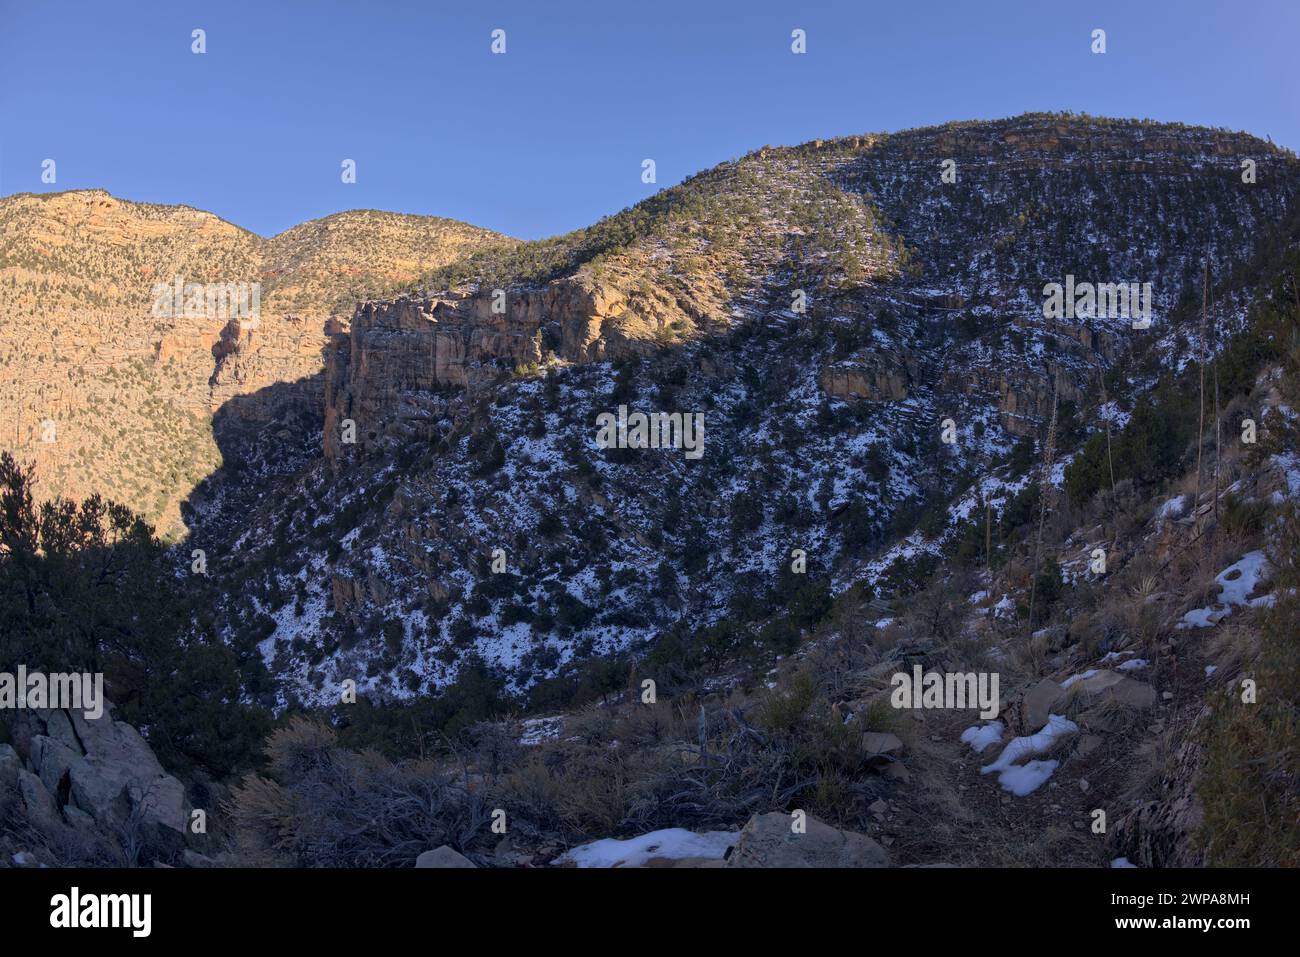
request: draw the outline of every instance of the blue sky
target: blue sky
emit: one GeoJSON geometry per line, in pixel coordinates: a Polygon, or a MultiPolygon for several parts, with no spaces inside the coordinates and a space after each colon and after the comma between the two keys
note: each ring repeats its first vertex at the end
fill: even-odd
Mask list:
{"type": "Polygon", "coordinates": [[[0,193],[99,187],[130,200],[192,204],[265,235],[344,208],[376,208],[453,217],[530,239],[588,224],[692,173],[764,145],[1045,109],[1155,118],[1247,130],[1295,150],[1300,144],[1294,43],[1300,35],[1300,3],[1290,0],[1238,3],[892,0],[888,3],[739,0],[470,3],[315,0],[0,0],[0,193]],[[658,186],[640,182],[644,158],[657,161],[658,186]],[[57,184],[41,184],[41,162],[56,159],[57,184]],[[1106,29],[1106,54],[1090,52],[1092,29],[1106,29]],[[191,53],[191,30],[206,30],[207,53],[191,53]],[[806,30],[808,53],[792,54],[790,33],[806,30]],[[507,53],[492,55],[490,33],[504,28],[507,53]],[[340,182],[342,160],[356,160],[357,183],[340,182]]]}

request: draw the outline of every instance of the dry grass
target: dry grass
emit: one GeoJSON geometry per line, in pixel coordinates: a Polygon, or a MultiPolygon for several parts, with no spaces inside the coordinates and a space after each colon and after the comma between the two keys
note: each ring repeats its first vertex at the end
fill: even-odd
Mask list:
{"type": "Polygon", "coordinates": [[[1213,649],[1225,657],[1215,683],[1221,689],[1229,678],[1229,688],[1213,698],[1214,710],[1205,730],[1205,763],[1197,790],[1205,811],[1201,837],[1207,848],[1207,863],[1231,866],[1300,866],[1300,597],[1294,589],[1300,584],[1300,510],[1292,505],[1282,517],[1272,554],[1279,598],[1275,607],[1260,614],[1262,627],[1251,628],[1244,615],[1225,630],[1213,649]],[[1254,704],[1243,700],[1242,678],[1252,678],[1258,689],[1254,704]]]}
{"type": "Polygon", "coordinates": [[[237,837],[237,854],[242,863],[261,866],[409,866],[420,853],[446,843],[464,850],[486,830],[487,810],[480,795],[474,793],[466,776],[459,781],[444,767],[427,760],[393,764],[375,752],[351,752],[338,747],[333,728],[297,718],[273,734],[268,742],[269,776],[250,775],[232,791],[228,807],[237,837]]]}

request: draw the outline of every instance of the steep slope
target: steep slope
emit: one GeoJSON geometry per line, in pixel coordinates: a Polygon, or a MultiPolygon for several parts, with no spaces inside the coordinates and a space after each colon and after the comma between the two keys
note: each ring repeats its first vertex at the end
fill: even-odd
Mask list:
{"type": "Polygon", "coordinates": [[[430,275],[416,294],[365,304],[332,343],[325,381],[326,455],[262,511],[234,522],[215,511],[195,539],[222,559],[230,603],[222,612],[231,640],[256,644],[284,682],[278,703],[334,701],[345,678],[382,697],[445,689],[474,658],[506,670],[511,688],[528,688],[595,654],[673,647],[664,669],[726,656],[755,642],[788,651],[838,592],[888,598],[920,585],[979,513],[997,519],[999,556],[1020,547],[1042,435],[1056,407],[1056,481],[1080,441],[1134,415],[1165,370],[1181,369],[1195,353],[1201,265],[1213,261],[1215,346],[1242,325],[1251,290],[1238,277],[1292,209],[1300,177],[1295,157],[1245,134],[1135,121],[1035,115],[759,151],[710,171],[585,230],[549,241],[490,249],[430,275]],[[597,416],[620,409],[704,416],[704,452],[597,447],[597,416]],[[1133,284],[1149,326],[1118,310],[1054,314],[1045,305],[1048,283],[1133,284]]]}
{"type": "MultiPolygon", "coordinates": [[[[281,402],[315,420],[320,416],[322,355],[329,321],[345,329],[354,303],[503,237],[450,220],[367,211],[338,214],[265,239],[200,210],[129,202],[95,190],[38,195],[20,194],[0,199],[0,398],[9,414],[0,433],[0,447],[38,464],[46,494],[80,497],[95,492],[129,503],[172,532],[177,530],[180,503],[221,461],[212,433],[212,414],[231,399],[280,383],[305,381],[281,402]],[[159,291],[171,289],[179,276],[184,284],[242,284],[245,300],[200,298],[196,308],[158,309],[159,291]]],[[[260,411],[263,419],[284,413],[282,408],[260,411]]],[[[247,404],[243,413],[258,418],[256,404],[247,404]]]]}

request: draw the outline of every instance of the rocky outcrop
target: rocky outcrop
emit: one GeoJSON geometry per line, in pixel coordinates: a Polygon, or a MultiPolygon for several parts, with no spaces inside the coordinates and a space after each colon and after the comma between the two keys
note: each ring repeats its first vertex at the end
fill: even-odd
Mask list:
{"type": "Polygon", "coordinates": [[[875,401],[889,401],[906,399],[908,395],[909,378],[906,369],[898,357],[880,354],[878,362],[859,361],[839,363],[826,367],[820,374],[819,385],[830,398],[875,401]]]}
{"type": "Polygon", "coordinates": [[[1063,401],[1079,401],[1081,394],[1077,382],[1092,370],[1074,369],[1054,363],[1051,368],[1051,378],[1028,370],[1016,376],[1001,375],[994,379],[1000,422],[1009,433],[1018,436],[1035,436],[1041,422],[1050,418],[1055,389],[1059,389],[1059,399],[1063,401]]]}
{"type": "Polygon", "coordinates": [[[333,342],[325,378],[325,454],[333,460],[347,440],[342,431],[344,420],[355,422],[356,444],[364,446],[384,435],[407,434],[412,426],[442,417],[446,402],[438,393],[448,389],[477,389],[510,373],[515,367],[540,361],[538,323],[519,308],[501,315],[492,312],[490,298],[453,300],[404,297],[394,300],[366,303],[357,310],[348,333],[333,342]]]}
{"type": "Polygon", "coordinates": [[[331,577],[331,588],[332,608],[339,613],[346,614],[369,603],[382,604],[390,598],[390,586],[372,570],[363,577],[355,577],[342,573],[334,573],[331,577]]]}
{"type": "Polygon", "coordinates": [[[387,437],[411,437],[423,425],[441,418],[449,406],[443,393],[453,390],[476,394],[510,376],[517,368],[537,366],[546,350],[569,362],[586,363],[643,351],[645,342],[660,328],[660,320],[630,311],[627,297],[612,285],[597,283],[584,275],[562,278],[538,288],[517,288],[425,296],[411,295],[365,303],[358,308],[347,331],[334,337],[328,350],[324,388],[326,458],[335,463],[343,450],[342,424],[349,419],[355,424],[355,444],[363,447],[387,437]]]}
{"type": "Polygon", "coordinates": [[[216,410],[227,411],[221,428],[253,433],[289,418],[319,421],[323,404],[322,374],[329,337],[363,299],[482,247],[510,242],[485,230],[431,217],[364,211],[337,214],[265,239],[199,209],[126,202],[99,190],[13,195],[0,199],[0,283],[6,290],[0,333],[0,403],[14,423],[0,432],[0,448],[36,463],[44,480],[37,495],[63,494],[79,500],[93,493],[130,504],[168,532],[179,530],[180,502],[221,462],[212,434],[216,410]],[[55,423],[57,441],[48,440],[46,422],[55,423]]]}
{"type": "Polygon", "coordinates": [[[164,770],[150,747],[134,728],[111,717],[111,705],[99,719],[89,719],[77,710],[28,710],[17,712],[12,727],[14,746],[0,745],[0,808],[7,807],[18,823],[12,830],[22,839],[38,840],[48,846],[68,846],[79,833],[83,845],[113,846],[124,863],[134,854],[157,860],[170,860],[185,849],[190,807],[183,784],[164,770]]]}

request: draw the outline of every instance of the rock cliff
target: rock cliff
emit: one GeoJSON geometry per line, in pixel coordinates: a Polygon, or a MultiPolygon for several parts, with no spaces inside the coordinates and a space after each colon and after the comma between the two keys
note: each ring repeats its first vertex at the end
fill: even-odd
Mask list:
{"type": "Polygon", "coordinates": [[[20,194],[0,199],[0,404],[9,412],[0,427],[0,448],[36,463],[43,477],[42,494],[82,497],[94,491],[128,503],[172,532],[179,532],[179,504],[222,460],[212,433],[213,414],[239,397],[240,417],[262,425],[292,409],[319,423],[323,404],[321,377],[332,326],[345,325],[357,300],[405,282],[486,244],[510,242],[485,230],[435,218],[365,211],[344,212],[265,239],[201,210],[128,202],[99,189],[38,195],[20,194]],[[209,300],[207,292],[224,292],[229,285],[247,297],[209,300]],[[179,279],[181,302],[159,295],[175,288],[179,279]],[[202,290],[195,301],[184,291],[195,284],[202,290]],[[274,387],[275,402],[259,400],[274,387]]]}

